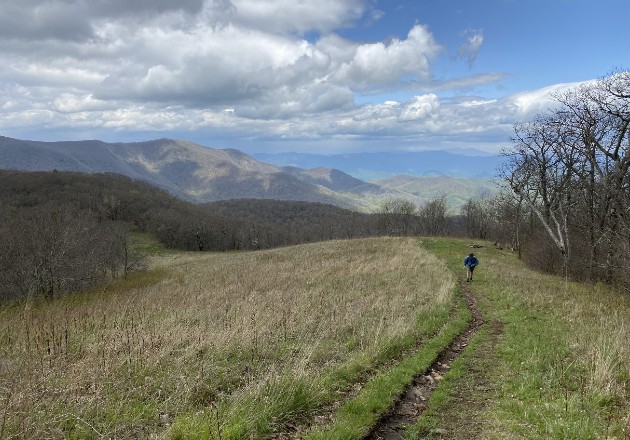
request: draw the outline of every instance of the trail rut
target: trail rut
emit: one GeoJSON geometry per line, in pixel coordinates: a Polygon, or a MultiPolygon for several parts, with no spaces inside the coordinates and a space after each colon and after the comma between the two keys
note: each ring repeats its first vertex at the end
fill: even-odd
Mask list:
{"type": "Polygon", "coordinates": [[[363,439],[368,440],[393,440],[402,439],[405,428],[415,423],[420,415],[426,408],[429,398],[444,376],[450,369],[452,362],[455,361],[484,322],[475,300],[466,283],[462,283],[465,300],[472,314],[472,319],[468,327],[457,336],[453,342],[442,351],[432,365],[422,373],[416,376],[410,386],[402,392],[400,397],[395,403],[389,412],[383,415],[372,429],[363,439]]]}
{"type": "MultiPolygon", "coordinates": [[[[472,314],[471,322],[446,348],[439,353],[436,359],[427,370],[415,377],[411,385],[401,393],[399,398],[388,412],[383,415],[364,438],[364,440],[389,440],[402,439],[405,428],[415,423],[422,412],[426,409],[426,405],[431,395],[443,377],[450,369],[452,363],[466,347],[474,335],[484,322],[475,300],[466,283],[461,281],[466,303],[472,314]]],[[[276,432],[267,437],[270,440],[293,440],[302,438],[303,433],[308,430],[308,426],[303,426],[288,425],[285,432],[276,432]]],[[[320,424],[330,422],[331,413],[316,417],[320,424]]],[[[309,427],[318,422],[311,422],[309,427]]]]}

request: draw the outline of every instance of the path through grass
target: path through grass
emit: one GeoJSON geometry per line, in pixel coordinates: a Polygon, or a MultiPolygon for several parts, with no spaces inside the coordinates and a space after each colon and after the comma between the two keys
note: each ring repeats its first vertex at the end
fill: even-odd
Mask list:
{"type": "MultiPolygon", "coordinates": [[[[446,378],[437,397],[409,438],[440,437],[444,432],[447,438],[529,438],[533,439],[546,438],[630,438],[630,296],[605,287],[566,282],[561,278],[538,273],[525,268],[513,253],[496,249],[486,242],[484,247],[475,251],[481,262],[471,286],[486,317],[486,328],[477,338],[468,353],[454,367],[458,374],[446,378]]],[[[447,261],[448,266],[463,277],[463,259],[467,252],[467,241],[429,239],[423,240],[426,248],[447,261]]]]}

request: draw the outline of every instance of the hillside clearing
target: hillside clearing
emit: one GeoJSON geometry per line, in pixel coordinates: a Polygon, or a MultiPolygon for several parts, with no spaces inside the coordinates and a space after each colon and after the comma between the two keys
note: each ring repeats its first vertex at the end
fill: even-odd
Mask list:
{"type": "Polygon", "coordinates": [[[99,294],[71,296],[47,303],[17,303],[1,311],[0,346],[0,399],[6,403],[1,422],[4,437],[90,438],[165,435],[175,438],[238,438],[252,434],[263,435],[330,403],[370,371],[435,334],[446,324],[451,306],[454,280],[442,262],[420,248],[414,239],[369,239],[321,243],[253,253],[192,254],[182,253],[154,257],[154,276],[137,283],[124,284],[99,294]]]}
{"type": "MultiPolygon", "coordinates": [[[[154,255],[150,271],[117,281],[106,288],[47,302],[14,303],[0,309],[0,437],[5,438],[304,438],[362,438],[418,372],[423,372],[466,324],[467,317],[455,282],[469,243],[452,239],[398,239],[384,238],[326,242],[250,253],[167,253],[154,255]]],[[[469,287],[476,299],[485,323],[440,382],[416,424],[406,430],[405,438],[503,439],[508,438],[630,438],[630,297],[603,286],[574,283],[526,269],[513,253],[486,245],[476,251],[482,263],[469,287]]]]}

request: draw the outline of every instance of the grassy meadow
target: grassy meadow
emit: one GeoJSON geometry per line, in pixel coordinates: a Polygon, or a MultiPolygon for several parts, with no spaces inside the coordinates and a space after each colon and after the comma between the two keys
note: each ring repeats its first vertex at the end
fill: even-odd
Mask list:
{"type": "Polygon", "coordinates": [[[455,279],[443,262],[421,248],[415,239],[367,239],[321,243],[251,253],[168,253],[154,256],[148,272],[138,273],[96,291],[64,297],[50,302],[20,302],[5,306],[0,313],[0,438],[234,438],[261,437],[331,406],[360,382],[445,329],[452,309],[455,279]]]}
{"type": "MultiPolygon", "coordinates": [[[[257,252],[209,253],[170,253],[157,249],[145,270],[96,290],[51,300],[7,303],[0,310],[0,438],[121,438],[212,439],[273,438],[274,433],[291,432],[295,439],[361,439],[416,373],[423,372],[470,319],[458,281],[464,277],[463,258],[469,251],[467,241],[454,239],[378,238],[318,243],[257,252]]],[[[407,429],[406,438],[513,439],[630,439],[630,295],[605,286],[574,283],[526,269],[514,253],[486,244],[476,251],[481,263],[470,286],[486,321],[437,389],[417,424],[407,429]]]]}
{"type": "MultiPolygon", "coordinates": [[[[433,396],[431,404],[414,428],[409,430],[408,438],[439,438],[432,431],[446,430],[448,438],[525,439],[630,439],[630,294],[606,286],[569,282],[562,278],[543,274],[527,269],[514,253],[496,249],[485,242],[484,247],[475,251],[481,263],[470,286],[486,318],[486,323],[433,396]]],[[[452,271],[462,271],[461,254],[464,241],[435,239],[423,239],[424,247],[445,260],[452,271]]]]}

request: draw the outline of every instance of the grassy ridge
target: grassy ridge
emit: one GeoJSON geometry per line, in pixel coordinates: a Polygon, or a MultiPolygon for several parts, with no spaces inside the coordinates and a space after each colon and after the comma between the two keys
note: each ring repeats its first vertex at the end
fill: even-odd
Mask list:
{"type": "MultiPolygon", "coordinates": [[[[432,428],[446,429],[450,438],[581,438],[630,438],[630,326],[630,296],[603,287],[567,282],[557,277],[540,274],[527,269],[513,254],[488,246],[478,250],[481,263],[471,288],[476,295],[488,323],[477,336],[470,349],[453,366],[454,375],[448,375],[431,402],[430,409],[410,433],[409,438],[429,437],[432,428]],[[492,324],[501,328],[499,336],[492,324]]],[[[426,247],[446,260],[451,270],[462,271],[464,241],[424,240],[426,247]]]]}
{"type": "MultiPolygon", "coordinates": [[[[44,303],[20,302],[0,308],[0,437],[59,438],[148,437],[153,434],[169,438],[258,438],[309,418],[328,407],[336,408],[331,423],[306,433],[312,438],[360,438],[410,379],[467,319],[455,289],[455,274],[462,274],[467,241],[423,238],[424,252],[416,239],[367,239],[321,243],[252,253],[192,254],[155,252],[149,272],[135,274],[103,289],[44,303]],[[353,399],[344,397],[358,383],[366,383],[353,399]]],[[[530,271],[511,253],[487,246],[477,251],[482,263],[471,286],[485,317],[485,324],[435,392],[419,423],[408,432],[408,438],[440,437],[445,431],[448,438],[629,438],[630,425],[630,297],[601,286],[586,286],[530,271]]]]}
{"type": "Polygon", "coordinates": [[[0,311],[0,402],[0,428],[4,437],[58,438],[141,437],[157,434],[175,438],[239,438],[262,435],[283,427],[284,422],[300,420],[322,406],[333,403],[358,380],[438,332],[447,322],[453,299],[451,293],[454,282],[443,263],[418,247],[413,239],[370,239],[321,243],[253,253],[193,254],[179,253],[153,256],[151,273],[90,296],[77,295],[46,303],[17,303],[0,311]]]}

